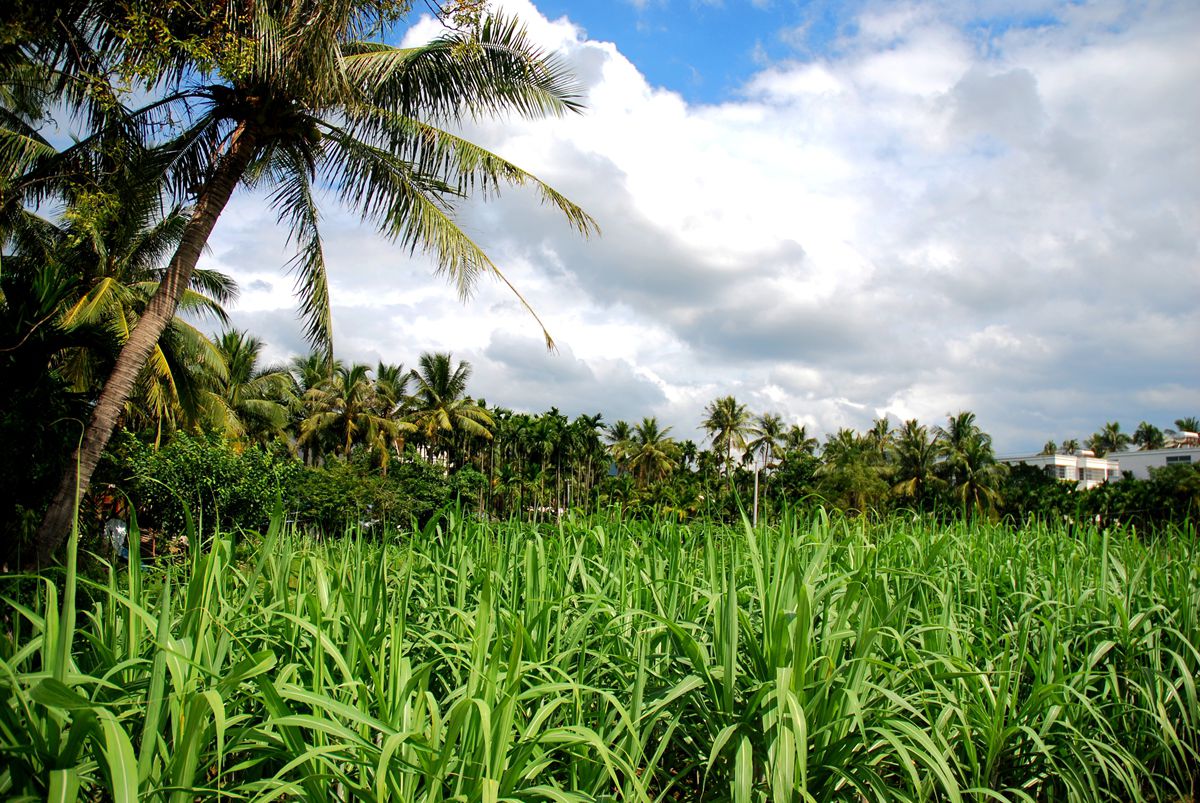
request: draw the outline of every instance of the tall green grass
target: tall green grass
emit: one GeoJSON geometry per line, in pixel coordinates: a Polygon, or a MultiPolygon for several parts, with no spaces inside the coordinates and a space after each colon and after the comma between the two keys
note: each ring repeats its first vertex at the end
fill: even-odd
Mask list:
{"type": "Polygon", "coordinates": [[[0,795],[6,799],[491,801],[528,800],[1180,801],[1194,795],[1200,757],[1200,578],[1194,533],[1180,531],[1147,543],[1129,533],[925,524],[899,520],[874,525],[817,517],[754,530],[696,530],[659,522],[568,522],[556,530],[484,525],[449,516],[420,532],[381,544],[352,536],[314,541],[274,526],[263,536],[217,539],[178,566],[110,569],[103,581],[83,580],[70,563],[63,577],[38,579],[36,595],[8,596],[0,656],[0,795]]]}

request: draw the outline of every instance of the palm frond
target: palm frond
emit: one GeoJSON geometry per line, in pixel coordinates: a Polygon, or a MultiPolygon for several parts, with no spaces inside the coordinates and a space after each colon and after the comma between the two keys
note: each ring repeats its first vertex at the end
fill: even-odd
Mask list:
{"type": "Polygon", "coordinates": [[[271,198],[272,207],[277,210],[279,221],[289,224],[289,244],[296,245],[297,253],[288,263],[288,270],[295,275],[295,289],[301,300],[300,314],[305,326],[305,337],[313,347],[324,349],[331,358],[332,352],[332,318],[326,265],[319,227],[319,214],[310,179],[310,168],[303,154],[294,149],[280,149],[278,160],[282,166],[286,166],[286,173],[271,198]]]}
{"type": "Polygon", "coordinates": [[[381,233],[414,251],[419,248],[433,255],[437,264],[437,273],[445,275],[454,283],[462,299],[468,299],[480,274],[489,273],[506,285],[541,328],[548,349],[555,349],[554,342],[540,317],[524,297],[485,253],[457,224],[448,212],[446,202],[422,187],[421,177],[413,175],[409,163],[385,151],[362,142],[336,129],[330,129],[327,174],[346,203],[377,224],[381,233]]]}
{"type": "Polygon", "coordinates": [[[553,116],[581,109],[580,92],[566,63],[538,49],[515,17],[491,16],[484,20],[476,37],[456,31],[417,48],[392,48],[382,44],[358,43],[347,45],[343,68],[349,80],[359,87],[365,101],[410,115],[418,109],[425,119],[448,120],[515,112],[526,117],[553,116]]]}

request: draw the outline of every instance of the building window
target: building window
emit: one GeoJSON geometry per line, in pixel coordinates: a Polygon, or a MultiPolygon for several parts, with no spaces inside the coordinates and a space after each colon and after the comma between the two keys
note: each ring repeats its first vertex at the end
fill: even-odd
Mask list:
{"type": "Polygon", "coordinates": [[[1170,455],[1166,457],[1165,461],[1167,465],[1176,464],[1185,464],[1191,462],[1191,455],[1170,455]]]}

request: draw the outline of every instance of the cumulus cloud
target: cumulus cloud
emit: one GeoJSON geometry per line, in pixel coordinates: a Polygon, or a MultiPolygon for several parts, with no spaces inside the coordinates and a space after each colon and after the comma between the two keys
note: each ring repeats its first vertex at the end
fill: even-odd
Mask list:
{"type": "MultiPolygon", "coordinates": [[[[398,251],[334,210],[325,219],[339,350],[346,358],[413,362],[422,350],[451,350],[477,364],[473,392],[497,403],[538,410],[603,411],[609,420],[657,414],[683,438],[694,432],[705,404],[726,392],[820,432],[867,425],[877,414],[935,422],[960,409],[973,409],[1006,452],[1089,433],[1106,420],[1167,422],[1200,409],[1200,388],[1189,358],[1200,339],[1200,152],[1197,148],[1200,8],[1184,3],[862,3],[829,49],[815,53],[806,39],[795,59],[764,63],[734,97],[715,105],[691,105],[671,91],[651,85],[614,43],[595,41],[567,18],[546,19],[529,0],[505,0],[539,42],[571,63],[584,88],[588,113],[561,119],[473,124],[464,133],[546,179],[588,209],[604,228],[602,237],[584,240],[524,191],[463,207],[460,219],[541,314],[561,347],[557,355],[542,351],[536,327],[504,287],[485,281],[465,307],[432,272],[427,259],[398,251]]],[[[247,288],[234,319],[258,327],[280,350],[303,349],[298,325],[284,326],[292,303],[278,270],[288,254],[259,198],[247,195],[217,229],[209,264],[233,271],[247,288]]],[[[413,40],[432,34],[432,23],[409,32],[413,40]]]]}

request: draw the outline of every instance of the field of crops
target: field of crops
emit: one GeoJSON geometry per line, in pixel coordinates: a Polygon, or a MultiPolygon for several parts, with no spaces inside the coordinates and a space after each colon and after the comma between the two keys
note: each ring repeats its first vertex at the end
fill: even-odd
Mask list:
{"type": "Polygon", "coordinates": [[[1147,542],[1127,533],[893,521],[874,525],[819,518],[753,530],[692,529],[660,523],[575,522],[549,529],[446,520],[386,544],[346,537],[315,540],[280,531],[218,540],[173,567],[121,570],[99,584],[76,575],[73,560],[64,579],[8,582],[0,656],[0,797],[5,799],[498,801],[503,800],[852,800],[1192,800],[1200,769],[1200,574],[1195,533],[1179,530],[1147,542]]]}

